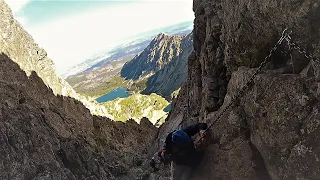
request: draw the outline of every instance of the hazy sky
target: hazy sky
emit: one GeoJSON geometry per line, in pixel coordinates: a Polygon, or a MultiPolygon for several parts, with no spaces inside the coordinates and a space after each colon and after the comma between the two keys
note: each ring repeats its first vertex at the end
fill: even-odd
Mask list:
{"type": "Polygon", "coordinates": [[[141,32],[182,22],[195,19],[192,9],[192,0],[129,0],[125,1],[121,0],[114,1],[106,0],[94,1],[84,0],[5,0],[11,8],[16,18],[33,37],[38,44],[48,51],[48,55],[55,63],[57,72],[59,73],[83,61],[98,52],[107,50],[123,42],[127,39],[141,32]]]}

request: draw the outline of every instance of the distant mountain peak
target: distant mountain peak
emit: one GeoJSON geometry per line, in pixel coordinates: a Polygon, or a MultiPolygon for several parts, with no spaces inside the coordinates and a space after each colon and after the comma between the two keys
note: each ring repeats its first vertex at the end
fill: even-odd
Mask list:
{"type": "Polygon", "coordinates": [[[169,36],[169,35],[163,32],[161,32],[156,36],[158,37],[169,36]]]}
{"type": "Polygon", "coordinates": [[[162,32],[158,34],[152,41],[153,42],[157,42],[167,39],[169,39],[171,36],[162,32]]]}
{"type": "Polygon", "coordinates": [[[188,38],[193,35],[177,35],[171,36],[163,33],[159,33],[145,49],[142,53],[135,57],[124,65],[121,71],[121,76],[128,80],[129,79],[136,80],[143,79],[149,77],[147,83],[148,88],[144,92],[148,94],[155,92],[162,95],[167,96],[171,94],[174,90],[178,89],[185,79],[187,72],[187,59],[193,48],[192,38],[188,38]],[[166,79],[173,79],[169,80],[166,79]],[[165,89],[164,84],[166,87],[165,89]]]}

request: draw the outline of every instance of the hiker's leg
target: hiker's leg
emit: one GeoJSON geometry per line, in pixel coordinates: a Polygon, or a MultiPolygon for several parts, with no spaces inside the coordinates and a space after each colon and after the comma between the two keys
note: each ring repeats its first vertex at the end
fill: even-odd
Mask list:
{"type": "Polygon", "coordinates": [[[184,162],[183,167],[187,167],[190,171],[200,165],[200,163],[201,163],[204,156],[204,152],[203,151],[201,152],[196,152],[191,156],[187,159],[188,160],[184,162]]]}
{"type": "Polygon", "coordinates": [[[196,167],[202,162],[204,155],[204,151],[201,151],[197,152],[197,153],[194,158],[193,161],[194,166],[192,167],[196,167]]]}
{"type": "Polygon", "coordinates": [[[171,180],[189,180],[190,172],[191,172],[191,168],[188,167],[183,165],[177,165],[173,163],[171,165],[171,180]]]}
{"type": "Polygon", "coordinates": [[[183,171],[181,175],[181,180],[189,180],[191,176],[193,169],[193,168],[186,166],[185,165],[183,171]]]}
{"type": "Polygon", "coordinates": [[[182,168],[175,164],[176,163],[171,162],[171,180],[180,180],[180,176],[182,168]]]}

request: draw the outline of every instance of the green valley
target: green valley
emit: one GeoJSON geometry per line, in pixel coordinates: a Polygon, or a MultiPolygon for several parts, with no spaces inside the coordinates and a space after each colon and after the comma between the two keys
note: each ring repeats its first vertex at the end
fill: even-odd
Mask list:
{"type": "Polygon", "coordinates": [[[157,120],[161,119],[166,117],[167,113],[162,110],[167,107],[169,104],[169,102],[160,96],[153,93],[149,95],[144,95],[137,93],[136,93],[131,96],[127,98],[118,98],[112,101],[107,101],[109,102],[102,103],[106,108],[109,113],[112,114],[114,120],[119,121],[126,121],[129,119],[133,119],[138,122],[144,117],[148,118],[153,124],[155,124],[157,120]]]}
{"type": "Polygon", "coordinates": [[[107,112],[113,117],[110,118],[119,121],[126,121],[131,118],[138,122],[141,118],[146,117],[154,124],[159,120],[159,124],[163,123],[171,108],[167,108],[171,100],[176,97],[179,92],[180,88],[186,79],[187,73],[187,67],[188,57],[193,50],[192,41],[192,33],[187,35],[176,35],[172,36],[162,33],[155,36],[143,51],[136,54],[127,54],[122,48],[118,53],[117,59],[111,59],[107,62],[101,62],[80,73],[70,76],[66,79],[77,92],[89,98],[99,99],[100,104],[104,106],[107,112]],[[125,98],[116,92],[120,88],[125,88],[131,96],[125,98]],[[110,99],[106,98],[110,96],[114,97],[110,99]],[[125,56],[120,55],[125,54],[125,56]]]}

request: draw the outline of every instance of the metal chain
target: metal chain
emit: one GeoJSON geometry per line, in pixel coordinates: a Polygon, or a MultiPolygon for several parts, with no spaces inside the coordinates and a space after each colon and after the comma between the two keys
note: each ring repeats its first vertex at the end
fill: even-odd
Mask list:
{"type": "MultiPolygon", "coordinates": [[[[205,131],[205,132],[209,130],[225,113],[235,102],[238,98],[242,96],[245,91],[253,82],[256,76],[260,73],[262,69],[267,63],[269,59],[272,55],[278,48],[282,43],[285,39],[288,43],[289,45],[291,38],[290,36],[291,32],[287,32],[288,29],[286,28],[282,33],[282,35],[278,41],[270,51],[268,55],[266,56],[264,60],[253,74],[250,79],[244,86],[237,94],[237,95],[233,97],[229,104],[225,107],[213,122],[209,125],[205,131]]],[[[187,113],[189,113],[189,88],[189,84],[187,84],[187,93],[188,97],[187,104],[187,113]]],[[[203,136],[199,138],[196,143],[197,143],[203,139],[205,137],[203,136]]],[[[290,44],[294,47],[300,49],[296,44],[290,44]]],[[[161,163],[159,162],[153,162],[156,164],[161,163]]]]}
{"type": "MultiPolygon", "coordinates": [[[[250,79],[244,86],[237,94],[237,95],[233,97],[231,101],[223,110],[217,117],[207,128],[205,131],[205,132],[209,130],[224,114],[234,103],[238,98],[242,96],[245,91],[253,82],[256,76],[260,73],[262,69],[267,63],[269,59],[272,55],[278,48],[282,43],[284,40],[290,37],[291,32],[288,32],[288,31],[287,27],[282,33],[282,35],[278,41],[275,45],[270,51],[258,68],[251,77],[250,79]]],[[[197,141],[197,142],[201,141],[203,138],[203,136],[197,141]]]]}
{"type": "Polygon", "coordinates": [[[310,61],[316,62],[320,64],[320,60],[313,55],[315,54],[309,53],[304,49],[301,48],[297,43],[293,41],[289,33],[287,37],[286,35],[285,41],[286,40],[289,47],[290,48],[292,48],[296,50],[301,54],[305,56],[306,58],[312,60],[310,61]]]}
{"type": "MultiPolygon", "coordinates": [[[[207,128],[205,131],[205,132],[209,130],[224,114],[234,103],[244,92],[253,82],[257,74],[259,74],[264,66],[266,65],[269,59],[272,55],[278,48],[282,43],[283,41],[291,38],[290,36],[291,32],[288,33],[286,28],[282,33],[282,35],[278,41],[275,45],[270,51],[258,68],[251,77],[250,79],[244,86],[237,94],[237,95],[233,97],[231,101],[223,110],[217,117],[207,128]]],[[[187,84],[187,93],[188,97],[187,104],[187,111],[189,117],[189,84],[187,84]]],[[[196,142],[196,144],[203,139],[204,136],[201,136],[196,142]]],[[[156,161],[153,157],[152,160],[154,163],[155,164],[161,164],[160,162],[156,162],[156,161]]],[[[173,127],[169,130],[171,131],[173,127]]],[[[179,126],[181,123],[180,121],[180,123],[179,126]]]]}

